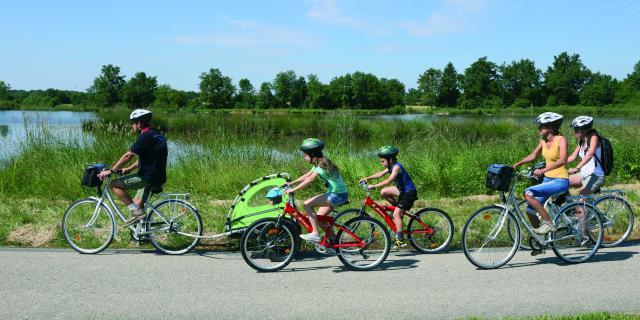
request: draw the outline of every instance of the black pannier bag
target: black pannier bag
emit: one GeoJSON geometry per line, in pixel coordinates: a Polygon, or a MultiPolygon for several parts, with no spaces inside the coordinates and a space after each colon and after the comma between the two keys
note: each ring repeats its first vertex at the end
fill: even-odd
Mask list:
{"type": "Polygon", "coordinates": [[[493,164],[488,167],[487,172],[486,187],[504,192],[508,191],[512,180],[514,176],[514,171],[512,167],[508,165],[500,164],[493,164]]]}
{"type": "Polygon", "coordinates": [[[95,163],[97,164],[85,165],[85,170],[81,181],[81,185],[89,187],[96,187],[100,186],[103,182],[96,176],[107,167],[101,163],[95,163]]]}

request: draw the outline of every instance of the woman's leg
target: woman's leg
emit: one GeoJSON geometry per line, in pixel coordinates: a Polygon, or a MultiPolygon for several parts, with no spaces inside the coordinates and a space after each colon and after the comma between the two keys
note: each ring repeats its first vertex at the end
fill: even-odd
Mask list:
{"type": "Polygon", "coordinates": [[[582,176],[579,174],[574,174],[569,177],[570,187],[573,188],[578,188],[582,187],[582,176]]]}
{"type": "Polygon", "coordinates": [[[312,233],[318,235],[318,219],[314,208],[322,207],[318,211],[317,215],[325,215],[332,211],[332,204],[328,200],[328,194],[322,194],[308,199],[304,201],[304,210],[308,217],[313,229],[312,233]],[[329,210],[325,209],[321,210],[324,207],[329,207],[329,210]]]}

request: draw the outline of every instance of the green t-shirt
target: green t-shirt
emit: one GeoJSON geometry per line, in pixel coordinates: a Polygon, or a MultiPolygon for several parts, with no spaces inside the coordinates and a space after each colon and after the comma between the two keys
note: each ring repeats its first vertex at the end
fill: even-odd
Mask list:
{"type": "Polygon", "coordinates": [[[314,166],[312,169],[313,172],[318,173],[320,177],[325,183],[328,187],[328,192],[333,193],[339,194],[343,193],[347,193],[347,189],[345,184],[342,178],[339,174],[336,176],[329,176],[325,171],[325,170],[318,166],[314,166]]]}

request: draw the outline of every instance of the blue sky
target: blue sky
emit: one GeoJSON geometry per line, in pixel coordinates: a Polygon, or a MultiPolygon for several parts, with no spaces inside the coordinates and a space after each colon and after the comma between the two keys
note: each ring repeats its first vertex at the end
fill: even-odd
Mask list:
{"type": "Polygon", "coordinates": [[[2,1],[0,8],[0,78],[16,89],[41,89],[50,88],[84,90],[90,86],[104,64],[116,64],[128,78],[136,72],[143,71],[178,89],[197,91],[198,76],[211,68],[218,68],[236,82],[247,77],[257,89],[262,81],[271,81],[279,71],[293,70],[299,75],[316,74],[327,84],[333,77],[356,71],[370,72],[380,77],[400,79],[408,87],[414,87],[419,74],[430,67],[441,68],[451,61],[460,73],[477,59],[484,56],[498,64],[526,58],[535,61],[537,67],[545,71],[555,56],[564,51],[580,54],[583,63],[593,71],[598,71],[623,79],[640,59],[640,1],[583,1],[454,0],[408,1],[346,0],[257,1],[62,1],[2,1]]]}

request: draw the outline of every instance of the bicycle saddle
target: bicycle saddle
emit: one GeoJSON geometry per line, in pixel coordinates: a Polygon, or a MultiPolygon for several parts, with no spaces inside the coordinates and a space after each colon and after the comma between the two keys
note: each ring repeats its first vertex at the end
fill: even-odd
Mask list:
{"type": "Polygon", "coordinates": [[[149,187],[150,192],[154,194],[158,194],[162,192],[163,190],[162,186],[153,186],[149,187]]]}

